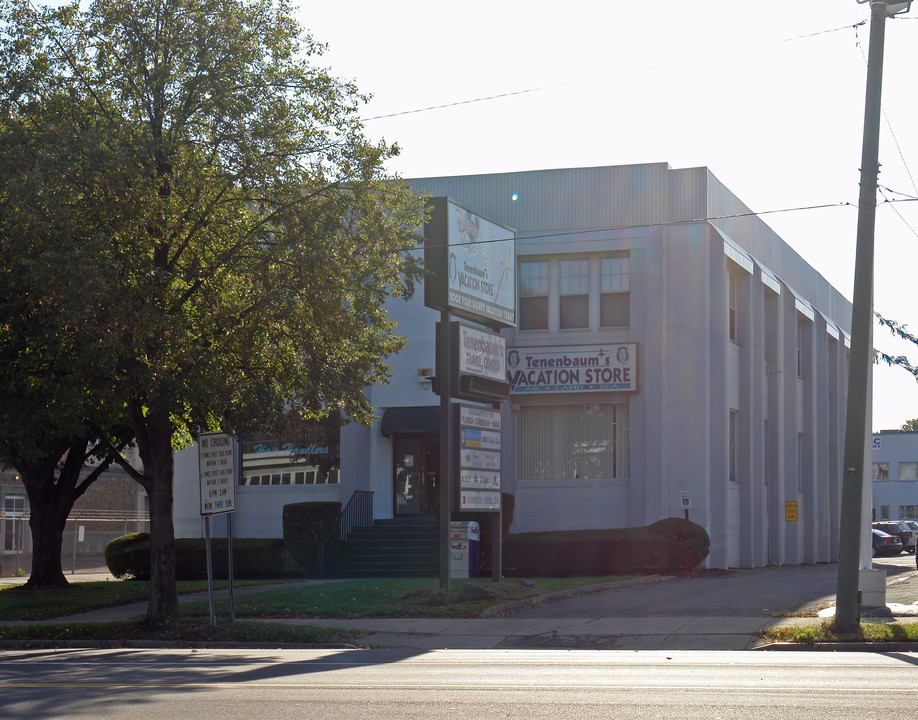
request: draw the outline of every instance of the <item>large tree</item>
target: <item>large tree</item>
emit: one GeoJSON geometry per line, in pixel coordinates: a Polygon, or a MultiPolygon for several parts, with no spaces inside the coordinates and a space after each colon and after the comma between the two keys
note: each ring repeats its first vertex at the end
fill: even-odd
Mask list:
{"type": "MultiPolygon", "coordinates": [[[[78,4],[37,12],[24,0],[0,0],[7,37],[0,58],[4,80],[0,123],[34,141],[35,164],[53,155],[61,193],[52,204],[71,214],[73,242],[107,270],[99,276],[109,320],[98,331],[106,337],[93,347],[104,376],[90,371],[83,391],[105,405],[112,396],[120,397],[143,463],[134,468],[110,446],[113,455],[149,494],[151,518],[151,599],[147,617],[156,623],[177,614],[172,515],[173,451],[202,428],[232,431],[264,424],[282,411],[312,418],[334,412],[362,422],[373,416],[362,388],[389,375],[385,357],[404,346],[383,306],[386,296],[410,296],[420,267],[410,252],[425,212],[423,200],[383,169],[396,148],[366,140],[357,113],[362,98],[352,84],[340,81],[313,63],[322,48],[302,31],[285,0],[99,0],[83,12],[78,4]],[[44,112],[52,104],[61,104],[64,113],[44,112]]],[[[40,196],[20,212],[45,232],[40,196]]],[[[76,307],[93,316],[92,293],[74,292],[76,307]]]]}

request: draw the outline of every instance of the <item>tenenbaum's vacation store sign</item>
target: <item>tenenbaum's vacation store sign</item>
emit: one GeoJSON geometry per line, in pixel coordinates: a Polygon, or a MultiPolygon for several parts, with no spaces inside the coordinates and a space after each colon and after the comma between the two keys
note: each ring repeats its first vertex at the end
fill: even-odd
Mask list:
{"type": "Polygon", "coordinates": [[[514,393],[559,393],[611,391],[637,391],[637,343],[581,346],[528,347],[510,349],[507,358],[507,379],[514,393]]]}

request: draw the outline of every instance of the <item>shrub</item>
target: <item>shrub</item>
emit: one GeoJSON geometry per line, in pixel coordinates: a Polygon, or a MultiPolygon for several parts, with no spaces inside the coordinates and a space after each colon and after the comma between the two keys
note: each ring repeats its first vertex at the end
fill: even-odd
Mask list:
{"type": "Polygon", "coordinates": [[[121,536],[110,541],[106,546],[104,552],[106,565],[113,576],[120,579],[148,580],[150,576],[150,539],[148,533],[137,532],[121,536]]]}
{"type": "Polygon", "coordinates": [[[700,525],[676,518],[670,518],[646,527],[600,530],[587,530],[529,533],[508,536],[504,541],[504,565],[508,574],[567,577],[651,573],[660,572],[686,574],[703,561],[708,552],[709,540],[706,531],[700,525]]]}
{"type": "MultiPolygon", "coordinates": [[[[288,564],[284,539],[261,539],[239,538],[233,540],[233,563],[234,577],[248,579],[282,577],[297,572],[288,564]]],[[[111,540],[105,548],[105,558],[108,569],[116,578],[146,580],[150,578],[150,543],[148,533],[133,533],[111,540]]],[[[206,549],[206,540],[202,538],[182,538],[176,540],[176,580],[207,579],[206,549]]],[[[211,539],[211,556],[213,577],[217,579],[228,579],[228,554],[226,538],[211,539]]]]}
{"type": "MultiPolygon", "coordinates": [[[[234,578],[256,579],[263,578],[281,577],[292,574],[286,559],[286,549],[283,539],[233,538],[233,568],[234,578]]],[[[176,580],[207,579],[206,551],[206,540],[201,538],[184,538],[176,540],[176,580]]],[[[228,555],[227,540],[223,538],[211,538],[211,558],[213,577],[217,579],[228,579],[228,555]]]]}
{"type": "Polygon", "coordinates": [[[710,539],[705,529],[696,523],[680,518],[667,518],[656,522],[649,526],[649,530],[663,539],[668,552],[661,554],[665,560],[660,569],[664,573],[686,575],[701,564],[708,555],[710,547],[710,539]]]}
{"type": "Polygon", "coordinates": [[[327,538],[334,528],[341,513],[341,502],[300,502],[284,505],[282,517],[283,535],[287,550],[293,558],[309,572],[314,573],[317,565],[317,553],[319,542],[327,538]]]}

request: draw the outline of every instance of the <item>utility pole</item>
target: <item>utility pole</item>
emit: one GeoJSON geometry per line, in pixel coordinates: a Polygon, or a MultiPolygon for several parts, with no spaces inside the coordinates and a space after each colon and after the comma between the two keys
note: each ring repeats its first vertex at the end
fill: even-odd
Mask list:
{"type": "Polygon", "coordinates": [[[872,362],[872,333],[875,221],[878,172],[878,152],[881,111],[881,96],[886,18],[910,9],[910,2],[896,2],[884,0],[869,0],[871,9],[870,33],[861,165],[852,320],[846,415],[844,457],[841,500],[839,557],[835,625],[841,629],[857,628],[859,621],[859,601],[858,597],[862,516],[869,379],[872,362]]]}

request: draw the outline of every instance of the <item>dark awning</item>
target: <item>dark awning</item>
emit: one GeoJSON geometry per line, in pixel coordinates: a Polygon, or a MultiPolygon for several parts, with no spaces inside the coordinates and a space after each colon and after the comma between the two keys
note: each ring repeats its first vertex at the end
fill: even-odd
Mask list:
{"type": "Polygon", "coordinates": [[[420,407],[397,407],[384,410],[380,424],[380,430],[383,436],[388,436],[398,433],[428,433],[438,435],[440,431],[439,415],[440,411],[439,406],[424,406],[420,407]]]}

